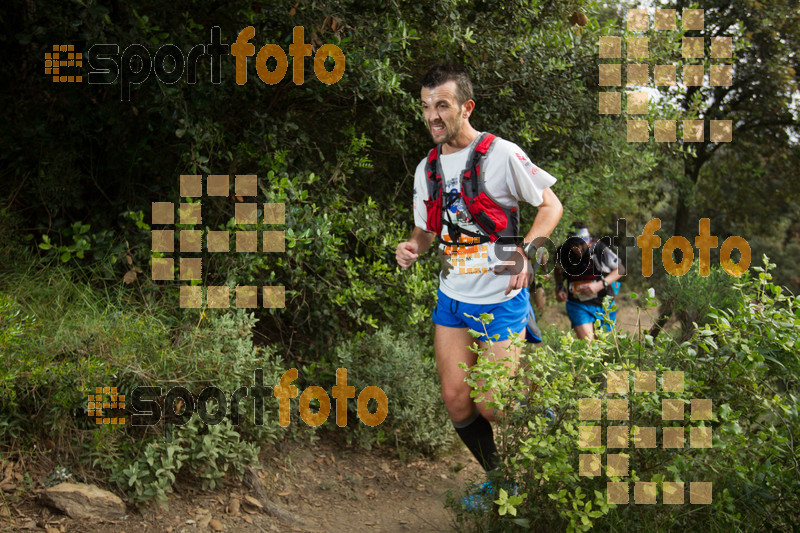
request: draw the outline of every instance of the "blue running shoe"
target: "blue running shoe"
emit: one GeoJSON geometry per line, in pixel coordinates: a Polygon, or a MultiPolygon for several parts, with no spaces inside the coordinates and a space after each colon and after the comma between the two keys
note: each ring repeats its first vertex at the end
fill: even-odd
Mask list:
{"type": "Polygon", "coordinates": [[[483,483],[477,484],[475,488],[467,495],[461,498],[461,504],[463,509],[468,512],[487,512],[491,507],[492,502],[493,486],[489,481],[483,483]]]}
{"type": "MultiPolygon", "coordinates": [[[[490,510],[495,499],[497,499],[499,491],[495,489],[491,482],[489,481],[483,483],[477,484],[471,493],[461,498],[461,502],[462,508],[468,512],[486,512],[490,510]]],[[[500,486],[513,496],[517,494],[517,483],[503,483],[500,486]]]]}

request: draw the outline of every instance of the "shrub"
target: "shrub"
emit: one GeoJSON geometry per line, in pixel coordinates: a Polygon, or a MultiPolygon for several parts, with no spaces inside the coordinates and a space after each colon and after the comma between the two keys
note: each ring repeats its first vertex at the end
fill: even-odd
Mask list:
{"type": "Polygon", "coordinates": [[[731,282],[731,276],[724,271],[719,265],[715,265],[711,268],[708,276],[701,276],[699,272],[699,261],[696,261],[687,273],[682,276],[666,276],[663,290],[660,296],[663,303],[673,310],[673,314],[681,324],[685,339],[690,338],[697,324],[701,326],[710,319],[709,314],[712,307],[718,309],[735,308],[738,303],[740,296],[731,282]]]}
{"type": "Polygon", "coordinates": [[[203,426],[197,415],[175,431],[163,421],[152,427],[98,425],[86,415],[89,395],[96,386],[114,386],[127,395],[137,386],[161,386],[164,394],[175,385],[186,386],[196,398],[204,387],[215,385],[229,397],[238,387],[251,385],[256,367],[263,370],[264,386],[273,386],[283,373],[282,362],[273,348],[253,346],[252,331],[257,319],[243,310],[188,313],[173,328],[173,319],[127,301],[126,289],[104,291],[72,278],[76,271],[62,267],[4,277],[0,295],[0,441],[5,446],[30,447],[45,438],[54,440],[57,455],[73,464],[78,478],[84,477],[77,467],[81,463],[110,477],[135,503],[165,499],[179,472],[201,480],[204,488],[214,488],[226,473],[240,472],[243,465],[253,463],[258,446],[280,439],[286,432],[277,424],[277,403],[269,394],[265,397],[263,425],[254,424],[254,401],[239,402],[240,425],[235,429],[227,419],[215,426],[203,426]],[[176,435],[172,442],[163,442],[165,431],[176,435]]]}
{"type": "MultiPolygon", "coordinates": [[[[758,274],[733,280],[733,288],[740,296],[733,310],[711,310],[704,318],[705,324],[681,344],[668,337],[633,337],[621,331],[603,332],[589,345],[565,333],[559,349],[548,348],[524,355],[525,363],[514,378],[504,377],[499,367],[481,359],[472,374],[486,379],[487,387],[496,387],[498,406],[527,400],[527,407],[508,409],[494,429],[506,465],[501,475],[516,481],[522,501],[501,500],[504,517],[496,513],[478,517],[461,515],[461,520],[490,531],[516,530],[520,525],[536,531],[660,531],[664,530],[747,531],[764,530],[791,531],[800,526],[796,511],[800,503],[800,470],[795,443],[799,441],[798,376],[800,372],[800,309],[797,299],[771,283],[770,266],[765,257],[765,269],[753,268],[758,274]],[[579,425],[606,425],[605,421],[580,421],[579,399],[604,397],[594,379],[610,370],[655,371],[660,378],[665,370],[684,371],[684,392],[632,392],[611,397],[628,399],[630,421],[609,421],[608,426],[650,427],[665,426],[710,426],[713,438],[711,448],[689,448],[691,431],[685,430],[685,449],[639,448],[629,444],[627,449],[578,448],[579,425]],[[714,500],[708,505],[690,505],[687,493],[685,505],[662,505],[663,481],[696,482],[712,482],[714,500]],[[658,505],[634,505],[634,482],[656,482],[658,505]],[[605,483],[609,481],[628,482],[630,505],[607,504],[605,483]],[[629,454],[628,476],[608,477],[605,453],[629,454]],[[662,397],[683,400],[685,421],[662,422],[662,397]],[[713,416],[708,422],[688,419],[692,398],[711,399],[713,416]],[[596,478],[579,475],[579,454],[600,454],[601,473],[596,478]],[[556,420],[551,423],[539,413],[547,406],[556,412],[556,420]]],[[[605,418],[607,402],[604,398],[602,413],[605,418]]],[[[664,443],[660,430],[656,443],[664,443]]]]}
{"type": "Polygon", "coordinates": [[[372,334],[364,334],[336,348],[336,360],[339,366],[348,369],[348,383],[354,386],[357,393],[366,386],[373,385],[382,388],[389,400],[389,410],[386,418],[380,426],[373,428],[356,421],[355,401],[347,402],[351,409],[348,427],[348,438],[367,448],[386,440],[401,452],[416,451],[435,453],[450,443],[453,433],[439,390],[437,369],[432,356],[432,342],[430,337],[423,335],[415,337],[404,333],[396,333],[385,327],[372,334]]]}

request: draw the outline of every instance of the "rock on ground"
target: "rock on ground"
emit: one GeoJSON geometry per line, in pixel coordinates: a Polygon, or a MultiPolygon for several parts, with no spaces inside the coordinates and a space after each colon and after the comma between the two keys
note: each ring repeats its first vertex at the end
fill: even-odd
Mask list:
{"type": "Polygon", "coordinates": [[[101,489],[94,485],[64,482],[44,490],[42,494],[43,501],[55,507],[73,518],[97,519],[102,520],[114,520],[123,517],[126,513],[125,503],[116,495],[108,491],[101,489]]]}

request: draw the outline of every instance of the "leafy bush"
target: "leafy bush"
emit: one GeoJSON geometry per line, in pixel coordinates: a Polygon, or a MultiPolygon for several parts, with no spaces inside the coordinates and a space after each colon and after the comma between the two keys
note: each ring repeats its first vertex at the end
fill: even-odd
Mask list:
{"type": "Polygon", "coordinates": [[[258,446],[242,441],[239,434],[227,419],[216,425],[204,425],[198,417],[193,417],[186,425],[181,427],[176,438],[168,442],[156,439],[144,444],[142,453],[131,463],[123,459],[109,480],[126,492],[130,501],[140,505],[154,501],[163,504],[181,473],[201,480],[203,490],[214,489],[228,472],[241,476],[246,466],[258,465],[258,446]]]}
{"type": "Polygon", "coordinates": [[[239,387],[253,384],[255,368],[263,371],[263,386],[274,386],[283,373],[282,362],[271,347],[255,347],[252,338],[256,318],[243,310],[187,313],[181,322],[128,302],[125,289],[101,291],[73,278],[76,271],[62,267],[36,272],[30,271],[5,277],[0,292],[0,404],[0,444],[27,448],[46,438],[55,441],[57,454],[77,470],[81,463],[107,475],[138,504],[151,499],[164,500],[179,472],[200,479],[204,488],[214,488],[226,473],[240,472],[243,465],[254,462],[259,445],[276,441],[286,433],[277,423],[277,401],[268,395],[264,398],[263,425],[255,424],[253,400],[239,402],[240,425],[235,429],[227,419],[215,426],[203,426],[197,415],[173,433],[177,436],[172,442],[158,442],[169,428],[164,420],[150,427],[98,425],[86,416],[88,396],[96,386],[113,386],[126,395],[138,386],[161,386],[164,394],[173,386],[184,385],[197,397],[203,388],[214,385],[229,396],[239,387]]]}
{"type": "Polygon", "coordinates": [[[729,309],[734,308],[738,305],[740,296],[731,282],[732,277],[718,265],[712,266],[708,276],[701,276],[699,272],[699,259],[693,265],[687,273],[682,276],[666,275],[664,288],[660,296],[663,303],[672,309],[674,315],[681,324],[685,338],[691,337],[696,325],[702,325],[711,318],[708,314],[712,308],[721,309],[729,309]]]}
{"type": "Polygon", "coordinates": [[[394,333],[390,328],[381,328],[376,333],[363,335],[336,348],[336,359],[338,366],[348,369],[348,384],[353,385],[357,394],[365,387],[371,385],[380,387],[386,394],[389,400],[389,409],[385,421],[378,427],[369,427],[357,420],[354,401],[347,402],[352,411],[349,415],[348,437],[366,448],[386,440],[403,453],[414,451],[434,453],[449,444],[453,435],[453,431],[439,392],[438,375],[432,355],[432,343],[429,336],[423,335],[415,337],[404,333],[394,333]]]}
{"type": "MultiPolygon", "coordinates": [[[[765,257],[765,269],[754,268],[758,275],[731,280],[739,297],[734,310],[710,310],[703,325],[689,340],[679,343],[668,337],[633,337],[622,331],[600,332],[592,344],[576,341],[571,334],[562,335],[560,349],[548,348],[523,356],[525,363],[514,378],[503,377],[502,367],[480,360],[472,374],[497,390],[497,405],[528,403],[517,409],[508,409],[494,429],[506,465],[501,475],[516,481],[522,502],[501,501],[506,515],[461,516],[461,520],[491,531],[516,530],[520,525],[534,530],[601,531],[639,531],[692,530],[715,531],[796,530],[800,524],[796,510],[800,504],[800,470],[795,442],[800,442],[798,405],[800,365],[800,307],[796,299],[771,283],[770,266],[765,257]],[[711,426],[712,448],[690,448],[690,430],[683,450],[630,447],[626,450],[578,449],[579,425],[606,425],[579,419],[579,399],[606,397],[595,381],[609,370],[656,371],[659,379],[666,370],[684,371],[684,393],[633,392],[613,396],[629,400],[629,422],[610,421],[608,425],[638,427],[679,426],[711,426]],[[662,505],[662,482],[679,480],[687,485],[693,481],[713,482],[713,502],[708,505],[689,505],[688,493],[685,505],[662,505]],[[656,482],[659,505],[633,504],[635,481],[656,482]],[[605,483],[609,481],[629,482],[630,505],[607,504],[605,483]],[[609,478],[604,453],[629,454],[629,476],[609,478]],[[662,397],[683,399],[686,421],[662,422],[662,397]],[[602,471],[598,477],[579,476],[579,454],[600,453],[602,471]],[[692,398],[711,398],[713,415],[710,421],[689,420],[692,398]],[[554,423],[539,414],[544,407],[556,412],[554,423]]],[[[656,445],[663,444],[659,430],[656,445]]]]}

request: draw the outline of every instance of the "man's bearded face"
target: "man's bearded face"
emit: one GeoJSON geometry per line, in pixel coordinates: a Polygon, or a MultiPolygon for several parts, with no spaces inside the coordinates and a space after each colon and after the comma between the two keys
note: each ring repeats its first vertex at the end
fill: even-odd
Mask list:
{"type": "Polygon", "coordinates": [[[458,138],[465,121],[463,105],[459,105],[456,95],[456,84],[453,80],[431,89],[423,87],[421,93],[424,116],[435,144],[448,144],[458,138]]]}

